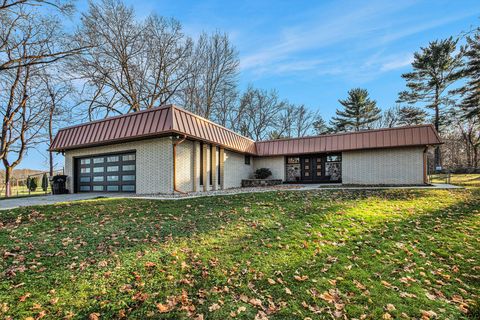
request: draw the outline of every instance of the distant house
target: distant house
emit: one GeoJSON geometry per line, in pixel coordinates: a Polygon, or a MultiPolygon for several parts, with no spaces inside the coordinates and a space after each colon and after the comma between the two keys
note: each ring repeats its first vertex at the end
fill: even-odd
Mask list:
{"type": "Polygon", "coordinates": [[[240,187],[242,179],[252,178],[254,171],[259,168],[269,168],[273,174],[271,178],[280,179],[286,183],[319,183],[323,182],[364,185],[417,185],[426,183],[426,152],[428,147],[442,143],[432,125],[424,125],[317,136],[256,142],[174,105],[168,105],[157,108],[118,116],[61,129],[55,138],[50,150],[65,153],[65,173],[69,176],[67,186],[71,192],[133,192],[144,194],[203,191],[240,187]]]}

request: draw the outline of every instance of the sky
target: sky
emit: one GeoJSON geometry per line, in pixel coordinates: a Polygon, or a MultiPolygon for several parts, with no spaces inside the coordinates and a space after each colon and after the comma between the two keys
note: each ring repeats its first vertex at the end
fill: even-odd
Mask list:
{"type": "MultiPolygon", "coordinates": [[[[273,1],[267,0],[227,1],[223,0],[191,1],[182,0],[168,1],[126,0],[127,5],[132,6],[140,20],[152,13],[167,17],[172,17],[181,22],[187,35],[196,38],[202,32],[220,31],[227,33],[238,51],[240,60],[239,89],[244,89],[249,85],[265,89],[276,89],[281,98],[297,104],[303,104],[313,111],[317,111],[328,120],[339,106],[338,99],[345,98],[349,89],[359,87],[367,89],[380,108],[385,109],[395,105],[398,93],[405,88],[405,82],[401,77],[402,73],[410,71],[413,53],[428,45],[429,41],[446,38],[452,36],[456,37],[480,24],[480,0],[442,1],[376,1],[273,1]]],[[[45,170],[48,166],[45,148],[39,145],[40,152],[31,149],[19,167],[45,170]]],[[[77,1],[78,15],[88,7],[88,1],[77,1]]],[[[58,169],[63,166],[62,157],[56,157],[58,169]]]]}

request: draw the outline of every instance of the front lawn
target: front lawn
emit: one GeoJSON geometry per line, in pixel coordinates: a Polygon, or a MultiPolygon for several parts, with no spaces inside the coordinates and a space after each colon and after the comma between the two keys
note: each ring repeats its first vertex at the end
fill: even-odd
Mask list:
{"type": "Polygon", "coordinates": [[[70,204],[20,209],[0,213],[0,272],[0,317],[16,319],[106,318],[217,319],[326,319],[332,318],[383,319],[403,318],[444,319],[475,318],[480,316],[480,189],[463,190],[419,190],[357,191],[323,190],[308,192],[275,192],[172,201],[126,200],[96,200],[70,204]]]}

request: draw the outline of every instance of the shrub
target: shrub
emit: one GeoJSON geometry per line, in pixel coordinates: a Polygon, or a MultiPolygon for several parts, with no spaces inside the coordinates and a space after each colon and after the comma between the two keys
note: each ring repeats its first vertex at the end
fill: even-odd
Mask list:
{"type": "Polygon", "coordinates": [[[260,168],[255,171],[255,177],[258,179],[265,179],[271,176],[272,174],[271,170],[267,168],[260,168]]]}
{"type": "Polygon", "coordinates": [[[45,172],[42,178],[42,190],[45,192],[47,192],[49,183],[49,181],[48,177],[46,173],[45,172]]]}
{"type": "Polygon", "coordinates": [[[28,186],[27,186],[29,190],[33,192],[36,191],[36,190],[38,186],[38,178],[36,177],[34,177],[27,180],[28,184],[28,186]]]}

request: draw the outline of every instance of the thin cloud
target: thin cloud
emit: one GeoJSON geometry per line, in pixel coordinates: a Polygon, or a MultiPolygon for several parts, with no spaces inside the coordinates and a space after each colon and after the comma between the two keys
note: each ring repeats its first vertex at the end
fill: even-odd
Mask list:
{"type": "MultiPolygon", "coordinates": [[[[276,75],[284,73],[307,71],[316,72],[323,74],[328,73],[332,70],[337,73],[341,70],[351,71],[349,66],[352,61],[342,61],[352,59],[355,53],[356,70],[362,70],[368,76],[360,75],[361,78],[370,78],[375,72],[380,73],[389,71],[404,67],[411,63],[411,55],[404,54],[384,59],[383,54],[373,59],[378,61],[369,62],[371,55],[359,61],[358,57],[364,57],[367,52],[377,48],[384,49],[391,42],[441,26],[474,14],[466,11],[437,20],[418,23],[410,18],[402,20],[392,18],[415,3],[399,1],[398,3],[374,2],[358,10],[352,10],[352,13],[339,16],[330,12],[325,12],[309,20],[304,20],[298,25],[288,27],[283,29],[270,44],[241,57],[241,69],[252,73],[257,76],[262,75],[276,75]],[[334,54],[338,56],[332,62],[339,63],[345,67],[326,65],[325,56],[334,54]],[[322,59],[317,59],[320,49],[323,55],[322,59]],[[304,64],[298,61],[305,58],[304,64]]],[[[336,7],[336,12],[342,11],[336,7]]]]}

